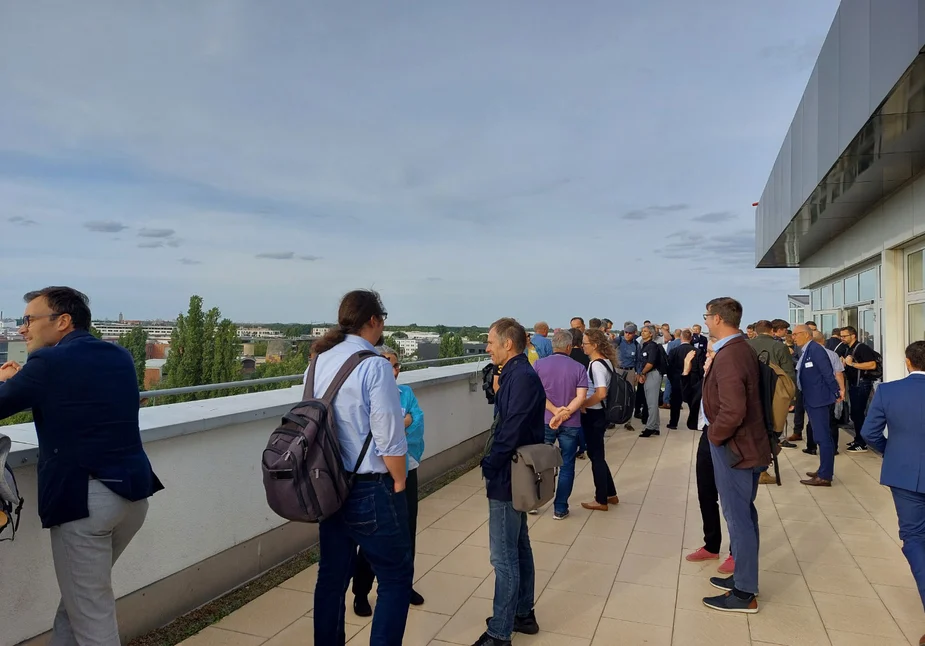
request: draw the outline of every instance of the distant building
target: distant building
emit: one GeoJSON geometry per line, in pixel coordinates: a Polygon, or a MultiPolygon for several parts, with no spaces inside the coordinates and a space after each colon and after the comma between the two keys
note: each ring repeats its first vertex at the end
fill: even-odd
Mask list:
{"type": "Polygon", "coordinates": [[[0,365],[9,361],[14,361],[20,364],[26,363],[28,355],[25,340],[20,335],[14,336],[0,336],[0,365]]]}
{"type": "Polygon", "coordinates": [[[160,383],[163,377],[163,370],[166,363],[166,359],[148,359],[145,363],[144,389],[148,390],[160,383]]]}
{"type": "Polygon", "coordinates": [[[440,337],[441,336],[434,332],[426,332],[406,331],[405,334],[407,335],[408,339],[422,341],[439,341],[440,337]]]}
{"type": "Polygon", "coordinates": [[[419,340],[412,339],[396,339],[397,342],[401,350],[403,356],[409,357],[417,355],[420,344],[419,340]]]}
{"type": "MultiPolygon", "coordinates": [[[[807,294],[796,294],[794,295],[788,295],[789,307],[789,321],[791,326],[803,324],[809,319],[808,315],[810,312],[810,296],[807,294]]],[[[825,331],[827,334],[831,329],[825,331]]]]}
{"type": "Polygon", "coordinates": [[[329,327],[313,327],[310,335],[314,338],[318,338],[322,337],[326,335],[330,329],[329,327]]]}
{"type": "MultiPolygon", "coordinates": [[[[123,334],[127,333],[137,326],[129,323],[93,322],[92,325],[102,336],[102,338],[109,340],[116,339],[123,334]]],[[[147,334],[149,341],[153,341],[170,342],[174,327],[173,325],[161,323],[155,324],[142,324],[142,328],[147,334]]]]}
{"type": "Polygon", "coordinates": [[[238,327],[238,337],[242,339],[279,339],[284,338],[283,332],[262,327],[238,327]]]}

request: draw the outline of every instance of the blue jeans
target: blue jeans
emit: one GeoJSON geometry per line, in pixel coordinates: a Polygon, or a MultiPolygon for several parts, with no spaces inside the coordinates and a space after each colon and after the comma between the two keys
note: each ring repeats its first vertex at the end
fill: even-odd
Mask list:
{"type": "Polygon", "coordinates": [[[529,541],[526,513],[514,510],[512,502],[489,499],[489,535],[491,563],[495,570],[495,587],[493,605],[493,615],[488,624],[488,634],[496,639],[511,640],[515,616],[525,617],[533,610],[534,602],[535,572],[533,554],[529,541]]]}
{"type": "Polygon", "coordinates": [[[672,384],[670,379],[665,378],[664,383],[663,402],[670,403],[670,398],[672,390],[672,384]]]}
{"type": "Polygon", "coordinates": [[[587,451],[587,445],[584,430],[580,425],[577,429],[577,443],[578,441],[577,450],[577,454],[585,454],[587,451]]]}
{"type": "Polygon", "coordinates": [[[380,481],[357,481],[344,505],[336,514],[319,524],[321,556],[314,600],[314,640],[316,644],[343,646],[345,642],[345,597],[354,569],[357,547],[361,548],[378,581],[378,596],[371,628],[370,644],[378,646],[401,646],[409,608],[414,566],[408,527],[408,514],[405,493],[394,493],[394,482],[385,475],[380,481]]]}
{"type": "Polygon", "coordinates": [[[899,523],[899,536],[903,543],[902,551],[906,557],[915,580],[924,608],[925,606],[925,493],[915,492],[895,487],[891,487],[899,523]]]}
{"type": "Polygon", "coordinates": [[[561,515],[569,512],[568,501],[573,488],[575,473],[575,461],[578,448],[580,427],[571,427],[561,426],[556,431],[546,425],[544,443],[552,445],[558,440],[563,463],[559,470],[558,479],[554,503],[554,512],[561,515]]]}
{"type": "Polygon", "coordinates": [[[731,552],[735,562],[734,579],[736,590],[753,594],[758,594],[759,546],[760,541],[757,509],[754,503],[758,491],[759,469],[736,469],[728,466],[726,448],[714,446],[711,442],[710,447],[717,489],[730,537],[731,552]]]}

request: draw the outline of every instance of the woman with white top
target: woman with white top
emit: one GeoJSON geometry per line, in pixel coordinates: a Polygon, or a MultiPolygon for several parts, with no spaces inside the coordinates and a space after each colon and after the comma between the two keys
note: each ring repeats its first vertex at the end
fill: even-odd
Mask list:
{"type": "Polygon", "coordinates": [[[604,435],[607,425],[604,407],[617,359],[615,350],[603,332],[598,329],[592,329],[587,331],[583,337],[583,349],[590,359],[588,371],[589,386],[588,397],[582,410],[581,423],[587,444],[587,453],[590,460],[595,488],[595,500],[591,502],[583,502],[582,507],[591,510],[608,511],[608,504],[617,504],[619,500],[611,472],[605,458],[604,435]]]}

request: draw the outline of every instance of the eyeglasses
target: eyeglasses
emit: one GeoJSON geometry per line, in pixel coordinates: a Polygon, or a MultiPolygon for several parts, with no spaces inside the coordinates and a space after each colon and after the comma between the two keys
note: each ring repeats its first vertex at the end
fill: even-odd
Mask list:
{"type": "Polygon", "coordinates": [[[709,313],[705,313],[704,315],[703,313],[703,320],[705,321],[710,317],[716,316],[716,314],[709,313]]]}
{"type": "Polygon", "coordinates": [[[22,320],[23,322],[21,327],[28,328],[30,327],[32,322],[40,319],[47,318],[50,320],[55,320],[62,315],[58,313],[53,313],[46,315],[38,315],[34,316],[30,315],[25,315],[22,320]]]}

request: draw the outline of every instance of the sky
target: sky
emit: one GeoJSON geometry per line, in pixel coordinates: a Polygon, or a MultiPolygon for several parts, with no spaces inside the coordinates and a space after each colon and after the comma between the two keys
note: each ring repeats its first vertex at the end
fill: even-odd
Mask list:
{"type": "Polygon", "coordinates": [[[796,270],[755,270],[754,211],[838,5],[837,0],[746,2],[740,0],[616,2],[610,0],[410,3],[205,0],[193,3],[4,3],[0,9],[0,224],[5,271],[0,274],[0,310],[19,315],[23,292],[50,284],[69,284],[90,295],[95,318],[173,319],[195,294],[239,322],[317,322],[334,320],[340,295],[356,287],[380,290],[392,324],[485,325],[503,315],[565,326],[571,316],[664,321],[683,326],[700,320],[705,301],[717,296],[739,297],[749,320],[787,316],[787,293],[799,290],[796,270]]]}

